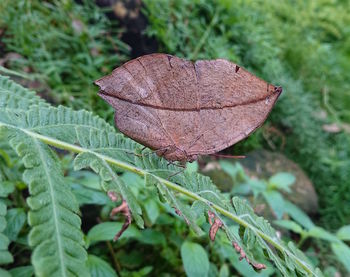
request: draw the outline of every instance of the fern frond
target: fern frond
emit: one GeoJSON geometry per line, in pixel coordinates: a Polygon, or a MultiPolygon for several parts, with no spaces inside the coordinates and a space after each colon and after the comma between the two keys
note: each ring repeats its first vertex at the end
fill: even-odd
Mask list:
{"type": "MultiPolygon", "coordinates": [[[[3,232],[6,228],[7,224],[6,216],[7,212],[7,208],[6,201],[4,201],[4,198],[8,197],[8,196],[14,189],[14,185],[6,180],[6,178],[1,169],[1,162],[0,165],[0,265],[8,264],[13,262],[13,258],[12,254],[8,251],[8,247],[10,243],[10,241],[9,237],[4,234],[3,232]]],[[[9,276],[11,275],[6,270],[2,270],[0,266],[0,268],[0,275],[9,276]]]]}
{"type": "MultiPolygon", "coordinates": [[[[129,171],[145,177],[146,185],[156,185],[161,195],[195,230],[200,231],[196,223],[198,206],[202,213],[213,212],[224,223],[223,227],[230,241],[239,245],[242,250],[243,248],[250,261],[255,261],[251,249],[258,247],[263,249],[266,257],[272,260],[284,276],[294,276],[298,274],[321,276],[320,272],[313,269],[301,254],[291,244],[286,245],[277,237],[275,231],[265,219],[256,216],[251,208],[243,201],[238,198],[228,199],[218,190],[209,178],[196,173],[179,173],[179,168],[173,165],[168,165],[167,161],[148,151],[141,151],[140,145],[120,134],[115,133],[112,127],[100,121],[88,119],[80,115],[87,113],[82,111],[77,112],[61,107],[57,108],[33,107],[26,112],[20,115],[8,109],[2,109],[7,119],[0,118],[0,133],[10,129],[13,134],[12,143],[23,158],[24,162],[35,172],[34,168],[43,168],[43,160],[38,160],[38,153],[45,153],[45,160],[50,162],[52,166],[57,165],[54,155],[43,143],[80,154],[75,158],[75,168],[79,169],[88,166],[100,174],[104,190],[114,190],[122,194],[127,201],[135,220],[141,225],[141,210],[136,200],[125,184],[121,182],[115,170],[129,171]],[[239,235],[232,232],[227,218],[241,225],[239,235]],[[182,195],[187,199],[194,201],[192,208],[178,195],[182,195]],[[35,164],[27,162],[35,160],[35,164]],[[57,116],[61,113],[66,116],[57,116]],[[25,143],[29,144],[24,148],[25,143]]],[[[39,193],[40,185],[42,183],[49,187],[48,182],[43,180],[38,183],[34,180],[41,176],[33,175],[31,188],[34,196],[39,193]]],[[[57,204],[57,199],[46,199],[38,203],[49,205],[57,204]]],[[[60,176],[60,184],[65,185],[60,176]]],[[[58,191],[58,187],[53,187],[58,191]]]]}
{"type": "Polygon", "coordinates": [[[203,233],[202,229],[197,225],[196,220],[196,215],[194,211],[179,199],[175,196],[174,192],[164,185],[151,175],[147,175],[146,174],[145,179],[146,186],[152,184],[156,186],[158,190],[160,200],[165,200],[163,201],[169,203],[171,207],[173,207],[178,215],[184,218],[185,222],[199,235],[202,235],[203,233]]]}
{"type": "Polygon", "coordinates": [[[309,261],[304,255],[301,257],[299,252],[296,252],[296,248],[291,244],[286,245],[278,239],[276,232],[272,227],[269,222],[262,217],[258,217],[250,206],[243,200],[238,197],[234,197],[232,200],[236,215],[248,222],[250,226],[248,227],[242,224],[240,230],[240,241],[247,254],[254,245],[249,245],[249,241],[257,242],[259,245],[265,252],[270,260],[274,261],[276,266],[284,276],[293,276],[296,270],[300,273],[307,275],[308,271],[304,269],[308,267],[309,261]],[[282,249],[278,248],[275,248],[276,252],[267,244],[272,242],[264,239],[265,234],[274,242],[278,242],[284,246],[282,249]]]}
{"type": "Polygon", "coordinates": [[[18,84],[13,81],[8,77],[0,75],[0,108],[16,109],[25,110],[34,105],[41,105],[46,106],[50,105],[46,103],[45,100],[36,95],[35,92],[25,88],[18,84]]]}
{"type": "Polygon", "coordinates": [[[84,248],[83,235],[80,229],[81,221],[78,215],[78,204],[68,185],[65,183],[62,171],[56,154],[45,144],[36,138],[32,137],[16,128],[6,127],[1,127],[1,135],[7,137],[11,146],[16,150],[17,154],[21,157],[26,168],[23,178],[28,185],[31,196],[27,200],[29,206],[31,210],[28,215],[28,221],[32,228],[29,235],[29,243],[34,249],[32,256],[32,261],[37,276],[87,276],[87,271],[85,265],[87,254],[84,248]]]}
{"type": "Polygon", "coordinates": [[[76,158],[74,162],[74,168],[77,170],[87,167],[91,167],[94,171],[100,175],[102,180],[102,188],[107,192],[115,192],[120,194],[125,201],[127,201],[130,210],[135,221],[139,227],[143,228],[144,224],[142,217],[141,218],[142,211],[135,197],[128,187],[118,175],[116,174],[114,169],[103,159],[98,156],[91,153],[86,152],[84,153],[80,153],[76,158]]]}
{"type": "MultiPolygon", "coordinates": [[[[211,209],[231,219],[245,228],[245,229],[250,230],[250,234],[255,236],[258,245],[267,251],[268,257],[273,260],[282,273],[286,276],[292,272],[306,272],[315,276],[319,276],[313,268],[297,256],[293,252],[289,247],[279,240],[271,226],[264,220],[256,216],[248,205],[243,202],[239,202],[237,197],[233,202],[233,206],[229,207],[229,202],[215,187],[208,177],[202,177],[196,173],[187,173],[173,177],[177,183],[172,182],[164,178],[179,170],[171,164],[167,169],[167,162],[153,154],[146,153],[139,157],[136,155],[131,155],[127,162],[117,158],[120,156],[120,151],[112,152],[112,156],[104,149],[113,147],[112,142],[118,149],[127,144],[128,139],[118,134],[106,136],[106,132],[103,129],[98,136],[97,130],[92,130],[88,136],[81,136],[77,133],[75,137],[81,146],[65,142],[55,138],[55,134],[48,136],[35,132],[35,126],[31,124],[31,128],[23,128],[12,126],[14,128],[25,133],[33,139],[38,139],[45,143],[55,147],[72,151],[81,154],[77,156],[76,167],[79,168],[90,166],[101,175],[104,181],[117,180],[118,177],[111,175],[110,168],[106,167],[107,163],[123,170],[127,170],[143,176],[149,175],[168,190],[173,192],[171,199],[177,193],[181,193],[193,200],[201,201],[207,209],[211,209]]],[[[237,237],[233,234],[229,233],[228,228],[226,229],[229,239],[238,243],[243,247],[244,241],[237,241],[237,237]]],[[[179,205],[175,205],[175,208],[179,210],[183,215],[189,213],[179,205]]],[[[129,199],[128,206],[132,205],[134,200],[129,199]]],[[[85,129],[75,128],[76,133],[85,129]]],[[[34,116],[29,110],[27,116],[34,116]]],[[[131,149],[125,147],[125,151],[130,151],[131,149]]],[[[140,213],[134,211],[133,216],[140,213]]],[[[254,260],[254,256],[249,256],[250,259],[254,260]]],[[[111,189],[117,189],[117,185],[116,185],[111,189]]],[[[169,203],[174,206],[174,201],[169,203]]],[[[40,131],[44,133],[44,127],[40,131]]],[[[250,255],[249,250],[246,255],[250,255]]],[[[46,127],[50,128],[50,124],[46,127]]],[[[137,152],[136,148],[133,152],[137,152]]]]}
{"type": "Polygon", "coordinates": [[[5,217],[7,212],[7,207],[5,203],[6,202],[0,200],[0,265],[12,263],[13,262],[13,258],[11,254],[8,250],[8,246],[10,242],[9,238],[5,235],[4,236],[3,232],[6,227],[7,222],[5,217]]]}
{"type": "Polygon", "coordinates": [[[107,123],[102,119],[89,112],[83,110],[79,111],[74,111],[69,108],[61,106],[57,108],[51,107],[31,106],[26,113],[15,110],[4,108],[6,109],[0,109],[0,115],[2,115],[2,122],[24,128],[29,129],[41,134],[50,136],[53,135],[59,139],[67,142],[74,143],[78,141],[78,135],[86,129],[88,133],[92,130],[103,130],[107,132],[114,132],[114,128],[107,123]],[[78,128],[80,132],[77,131],[78,128]]]}

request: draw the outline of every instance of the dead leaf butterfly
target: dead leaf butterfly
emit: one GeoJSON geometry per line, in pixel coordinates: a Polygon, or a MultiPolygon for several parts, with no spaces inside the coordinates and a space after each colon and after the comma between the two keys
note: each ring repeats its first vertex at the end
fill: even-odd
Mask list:
{"type": "Polygon", "coordinates": [[[268,83],[235,64],[223,59],[190,61],[166,54],[150,54],[132,60],[115,69],[111,74],[100,79],[95,82],[100,88],[99,95],[106,101],[115,108],[115,122],[120,131],[129,137],[154,150],[160,155],[171,161],[193,161],[200,155],[213,154],[238,142],[248,136],[264,122],[282,91],[282,87],[277,87],[268,83]]]}

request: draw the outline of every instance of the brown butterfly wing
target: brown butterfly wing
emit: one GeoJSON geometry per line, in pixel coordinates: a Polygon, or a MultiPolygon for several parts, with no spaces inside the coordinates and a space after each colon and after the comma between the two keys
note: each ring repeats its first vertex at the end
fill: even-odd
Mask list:
{"type": "Polygon", "coordinates": [[[195,65],[199,82],[200,100],[200,121],[202,122],[200,131],[201,137],[191,148],[187,153],[209,154],[217,152],[234,144],[246,137],[263,124],[279,96],[282,89],[269,84],[240,67],[225,60],[219,59],[208,61],[197,61],[195,65]]]}
{"type": "Polygon", "coordinates": [[[173,151],[163,153],[166,158],[172,160],[184,160],[192,155],[215,153],[243,139],[263,123],[274,104],[280,94],[279,90],[234,64],[225,60],[199,61],[194,63],[172,56],[164,54],[152,54],[135,59],[114,70],[111,75],[105,76],[95,82],[101,87],[100,96],[113,106],[116,110],[116,124],[120,131],[143,144],[154,149],[161,149],[172,147],[173,151]]]}
{"type": "Polygon", "coordinates": [[[192,140],[187,136],[181,136],[184,132],[188,134],[196,132],[193,124],[194,112],[189,112],[177,111],[184,108],[190,110],[198,101],[196,96],[198,88],[196,85],[193,67],[192,63],[178,58],[162,54],[148,55],[133,60],[114,70],[111,75],[106,76],[94,82],[101,88],[100,95],[104,99],[116,109],[115,120],[116,124],[120,131],[137,141],[153,149],[164,149],[170,146],[177,145],[186,145],[186,140],[192,140]],[[179,121],[184,122],[179,127],[179,121]],[[186,125],[186,122],[192,123],[186,125]]]}

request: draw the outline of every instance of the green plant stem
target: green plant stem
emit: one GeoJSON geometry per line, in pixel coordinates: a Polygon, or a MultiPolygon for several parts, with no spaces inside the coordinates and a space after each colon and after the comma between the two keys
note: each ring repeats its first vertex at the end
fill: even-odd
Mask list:
{"type": "Polygon", "coordinates": [[[308,237],[310,237],[306,234],[301,234],[301,236],[300,240],[297,245],[297,248],[300,248],[308,237]]]}
{"type": "MultiPolygon", "coordinates": [[[[312,270],[301,260],[288,250],[286,249],[280,244],[247,222],[243,220],[238,216],[229,212],[223,208],[192,192],[174,183],[160,177],[153,175],[158,181],[167,187],[173,190],[183,194],[191,198],[191,199],[200,201],[209,205],[218,212],[227,217],[231,219],[240,225],[246,228],[250,229],[262,238],[269,244],[274,246],[275,248],[285,252],[291,257],[307,272],[312,275],[314,275],[312,270]]],[[[45,143],[51,146],[61,149],[71,151],[75,153],[90,153],[109,163],[114,165],[120,168],[134,173],[139,175],[143,177],[150,173],[145,170],[136,167],[129,164],[95,152],[87,149],[46,136],[24,129],[14,126],[3,123],[0,122],[0,129],[2,126],[19,129],[24,132],[28,135],[45,143]]]]}
{"type": "Polygon", "coordinates": [[[190,58],[191,60],[195,60],[196,59],[198,54],[208,37],[213,27],[216,23],[218,19],[219,11],[219,9],[217,8],[213,17],[207,28],[200,39],[193,53],[190,58]]]}
{"type": "Polygon", "coordinates": [[[8,69],[2,66],[0,66],[0,72],[10,75],[21,77],[25,79],[32,80],[36,79],[35,78],[34,74],[29,74],[31,75],[24,73],[22,73],[8,69]]]}
{"type": "Polygon", "coordinates": [[[327,111],[331,114],[338,124],[340,124],[342,123],[340,119],[339,118],[338,114],[335,110],[330,103],[329,98],[329,89],[326,87],[325,86],[322,90],[322,98],[323,104],[327,111]]]}
{"type": "Polygon", "coordinates": [[[116,270],[118,276],[120,276],[120,274],[121,268],[114,251],[112,244],[111,245],[110,241],[106,241],[107,246],[112,257],[113,262],[115,270],[116,270]]]}

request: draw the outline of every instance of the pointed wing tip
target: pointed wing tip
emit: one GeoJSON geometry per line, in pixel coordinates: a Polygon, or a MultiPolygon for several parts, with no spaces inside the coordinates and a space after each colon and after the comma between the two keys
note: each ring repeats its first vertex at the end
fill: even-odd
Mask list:
{"type": "Polygon", "coordinates": [[[94,81],[93,84],[99,86],[101,88],[102,83],[101,85],[102,79],[105,77],[101,77],[103,78],[100,78],[94,81]]]}
{"type": "Polygon", "coordinates": [[[273,86],[272,90],[272,94],[275,98],[274,104],[278,99],[281,94],[282,94],[283,90],[282,86],[273,86]]]}
{"type": "Polygon", "coordinates": [[[105,94],[103,90],[98,90],[100,91],[96,94],[107,102],[110,103],[110,99],[111,97],[105,94]]]}
{"type": "Polygon", "coordinates": [[[106,76],[103,77],[98,79],[93,82],[93,84],[98,86],[99,87],[99,91],[98,91],[97,95],[109,103],[110,103],[109,98],[105,91],[104,80],[106,76]]]}
{"type": "Polygon", "coordinates": [[[281,94],[283,91],[283,90],[282,86],[275,86],[274,89],[275,93],[281,94]]]}
{"type": "Polygon", "coordinates": [[[93,82],[93,84],[94,84],[100,87],[101,90],[104,90],[108,84],[112,83],[111,82],[111,79],[113,79],[113,75],[112,77],[113,72],[111,73],[101,77],[93,82]]]}
{"type": "Polygon", "coordinates": [[[102,78],[99,79],[94,81],[93,84],[98,86],[99,87],[99,91],[98,91],[97,95],[104,99],[105,99],[104,91],[102,89],[100,81],[102,78]]]}

